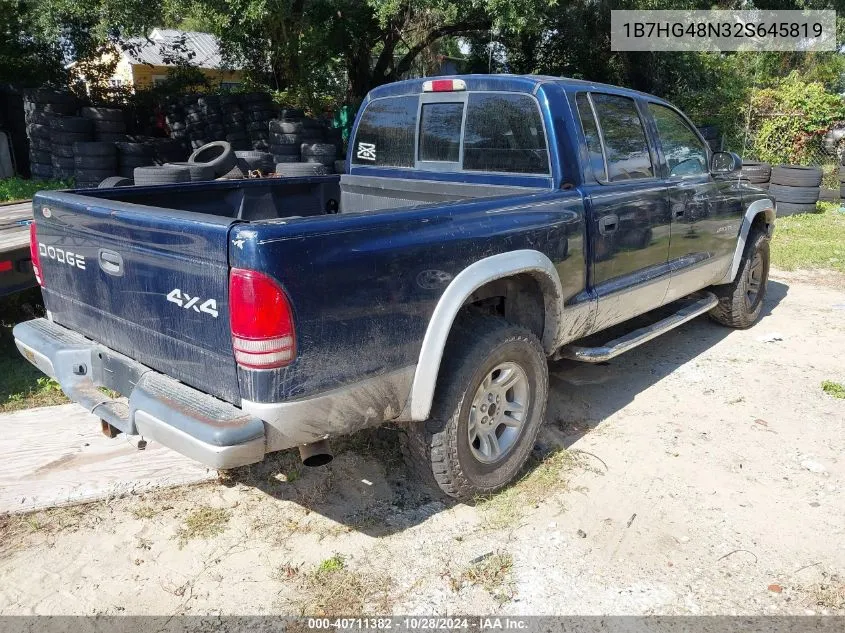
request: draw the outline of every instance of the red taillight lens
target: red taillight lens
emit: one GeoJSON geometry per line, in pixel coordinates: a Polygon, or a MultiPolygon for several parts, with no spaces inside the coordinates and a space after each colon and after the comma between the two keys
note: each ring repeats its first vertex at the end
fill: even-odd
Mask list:
{"type": "Polygon", "coordinates": [[[39,286],[43,287],[45,286],[41,271],[40,258],[38,250],[37,229],[35,222],[33,221],[30,225],[30,248],[31,258],[34,275],[39,286]]]}
{"type": "Polygon", "coordinates": [[[256,271],[234,268],[230,272],[229,289],[229,303],[230,321],[235,359],[240,366],[255,369],[270,369],[288,365],[295,358],[295,336],[292,309],[285,293],[273,278],[256,271]]]}

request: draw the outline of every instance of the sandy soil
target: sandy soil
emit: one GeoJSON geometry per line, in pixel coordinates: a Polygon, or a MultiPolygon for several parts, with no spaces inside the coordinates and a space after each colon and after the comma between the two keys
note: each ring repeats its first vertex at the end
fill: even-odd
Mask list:
{"type": "Polygon", "coordinates": [[[360,434],[337,446],[338,457],[328,469],[303,470],[290,452],[212,483],[0,520],[0,614],[144,614],[385,613],[616,614],[845,614],[845,403],[822,392],[822,380],[845,381],[845,293],[840,282],[817,285],[783,274],[772,280],[764,318],[750,331],[731,331],[700,318],[604,366],[552,365],[552,394],[547,425],[532,468],[520,484],[474,506],[443,503],[406,476],[393,429],[360,434]]]}

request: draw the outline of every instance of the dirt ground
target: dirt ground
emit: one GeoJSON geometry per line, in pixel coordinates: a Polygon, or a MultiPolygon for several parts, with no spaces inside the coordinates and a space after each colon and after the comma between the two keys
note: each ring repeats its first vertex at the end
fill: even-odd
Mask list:
{"type": "Polygon", "coordinates": [[[548,421],[531,467],[519,484],[474,505],[443,503],[406,475],[394,429],[362,433],[336,445],[337,459],[326,469],[303,469],[290,451],[208,484],[0,519],[0,614],[318,614],[323,613],[476,614],[845,614],[845,402],[821,391],[824,379],[845,383],[845,285],[842,278],[777,274],[771,282],[763,319],[749,331],[731,331],[700,318],[603,366],[553,363],[548,421]]]}

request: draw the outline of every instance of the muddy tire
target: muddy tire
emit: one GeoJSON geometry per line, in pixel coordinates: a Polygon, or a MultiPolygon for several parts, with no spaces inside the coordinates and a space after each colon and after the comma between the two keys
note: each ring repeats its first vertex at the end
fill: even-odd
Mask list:
{"type": "Polygon", "coordinates": [[[473,316],[460,318],[453,328],[441,366],[430,420],[409,424],[405,439],[405,454],[410,466],[426,481],[452,498],[470,500],[496,491],[511,482],[521,470],[530,454],[545,416],[548,393],[548,368],[545,354],[537,337],[527,330],[496,317],[473,316]]]}
{"type": "Polygon", "coordinates": [[[770,264],[769,247],[769,238],[759,230],[751,231],[735,280],[731,284],[716,286],[711,289],[719,299],[719,303],[709,314],[712,319],[725,326],[738,329],[746,329],[752,326],[759,318],[765,298],[770,264]]]}

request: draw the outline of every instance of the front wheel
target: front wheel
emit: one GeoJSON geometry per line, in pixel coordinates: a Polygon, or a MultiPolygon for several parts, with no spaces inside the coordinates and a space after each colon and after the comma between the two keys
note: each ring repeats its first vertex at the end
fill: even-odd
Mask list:
{"type": "Polygon", "coordinates": [[[423,423],[413,423],[408,430],[406,455],[414,468],[429,482],[434,484],[451,497],[467,500],[493,492],[511,482],[528,459],[545,416],[548,393],[548,367],[544,351],[537,337],[527,330],[496,317],[472,316],[463,318],[455,326],[447,344],[430,419],[423,423]]]}
{"type": "Polygon", "coordinates": [[[750,328],[758,319],[762,310],[763,302],[766,294],[770,263],[769,250],[769,239],[762,231],[756,230],[751,233],[737,273],[736,279],[730,284],[715,287],[711,289],[719,299],[719,303],[710,313],[711,318],[726,326],[739,329],[750,328]]]}

